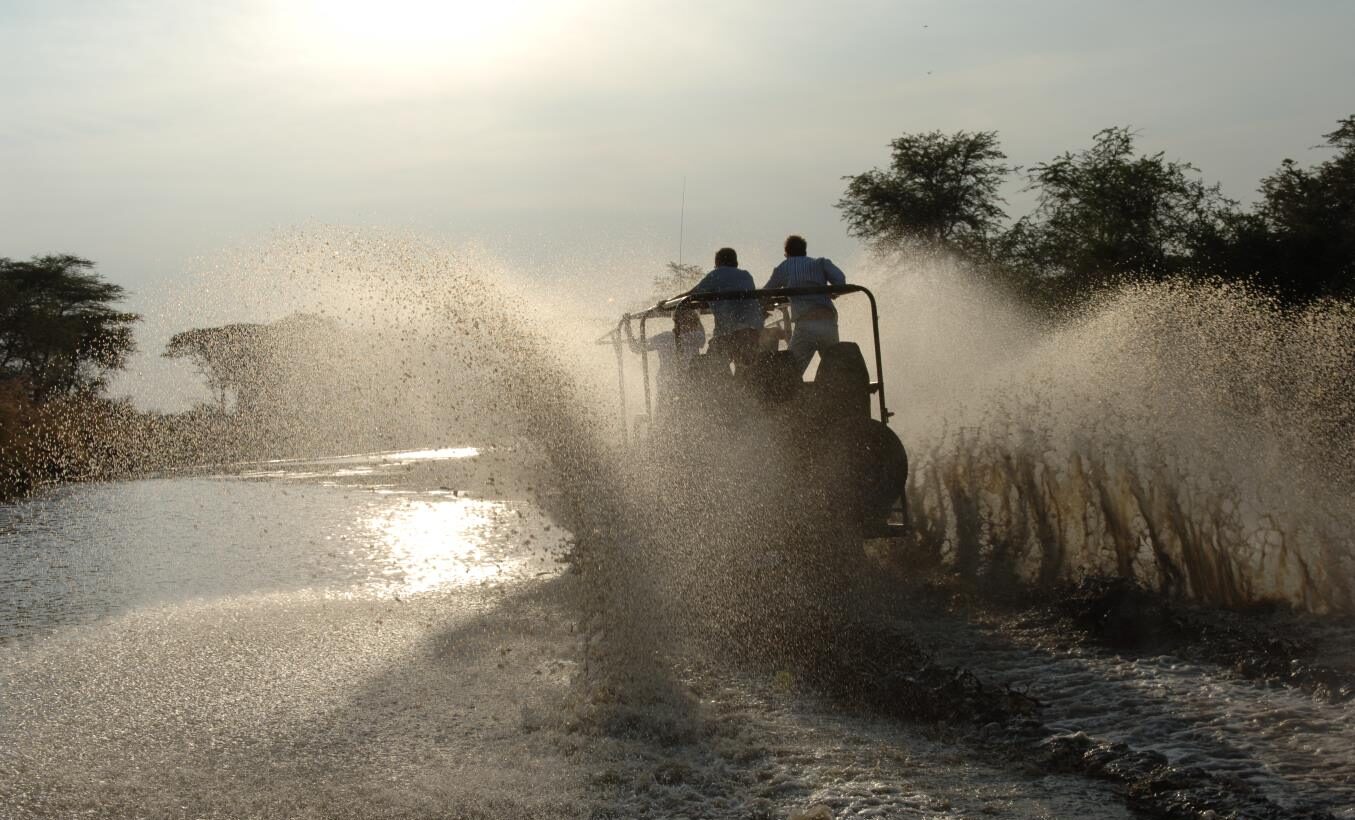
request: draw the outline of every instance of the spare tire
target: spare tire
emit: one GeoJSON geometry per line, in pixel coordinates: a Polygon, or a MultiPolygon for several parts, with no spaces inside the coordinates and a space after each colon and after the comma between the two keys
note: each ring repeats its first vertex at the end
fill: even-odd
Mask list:
{"type": "Polygon", "coordinates": [[[895,505],[903,496],[908,475],[908,460],[905,448],[898,436],[885,424],[872,418],[850,417],[840,420],[834,427],[833,445],[839,450],[846,473],[843,477],[851,489],[850,505],[862,524],[868,528],[885,523],[895,505]]]}

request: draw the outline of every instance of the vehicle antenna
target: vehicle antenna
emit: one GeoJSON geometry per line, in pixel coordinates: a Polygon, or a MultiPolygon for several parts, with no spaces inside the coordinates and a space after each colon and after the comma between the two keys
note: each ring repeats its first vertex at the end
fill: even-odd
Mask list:
{"type": "Polygon", "coordinates": [[[682,187],[680,217],[679,244],[678,264],[681,265],[683,260],[683,251],[685,227],[685,200],[686,178],[684,173],[682,180],[682,187]]]}

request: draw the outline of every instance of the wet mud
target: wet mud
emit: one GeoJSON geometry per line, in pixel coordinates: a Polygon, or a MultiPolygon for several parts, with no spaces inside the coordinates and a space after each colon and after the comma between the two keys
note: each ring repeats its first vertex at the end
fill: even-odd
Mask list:
{"type": "Polygon", "coordinates": [[[1340,703],[1355,697],[1355,666],[1328,647],[1330,630],[1351,630],[1349,618],[1318,618],[1275,605],[1229,610],[1191,605],[1153,593],[1129,578],[1090,578],[1054,593],[1059,603],[1048,612],[1055,619],[1066,619],[1092,640],[1111,648],[1141,652],[1171,652],[1209,661],[1249,679],[1301,688],[1331,702],[1340,703]]]}
{"type": "MultiPolygon", "coordinates": [[[[1343,669],[1317,662],[1331,620],[1272,609],[1240,612],[1200,607],[1164,598],[1124,579],[1088,579],[1077,585],[1036,594],[1029,589],[986,595],[943,578],[906,582],[895,576],[896,568],[877,568],[875,577],[855,585],[848,605],[827,625],[820,620],[815,629],[832,635],[809,642],[778,638],[778,633],[804,628],[782,613],[748,629],[757,641],[727,641],[720,647],[721,671],[676,676],[693,689],[692,703],[701,703],[702,678],[783,679],[830,711],[888,722],[945,738],[973,759],[1034,777],[1068,775],[1107,785],[1125,808],[1138,816],[1170,818],[1325,818],[1348,817],[1348,782],[1333,772],[1334,790],[1269,788],[1250,773],[1211,768],[1168,744],[1162,748],[1076,728],[1062,715],[1050,716],[1042,696],[1060,683],[1053,675],[1017,684],[979,663],[966,664],[966,633],[982,628],[992,642],[1002,643],[1019,632],[1130,660],[1177,656],[1219,674],[1264,687],[1281,687],[1335,706],[1349,699],[1348,675],[1343,669]]],[[[592,728],[606,732],[643,731],[674,745],[693,743],[688,720],[646,723],[648,719],[592,728]],[[674,726],[689,726],[689,734],[671,731],[674,726]]],[[[1122,708],[1133,695],[1121,692],[1119,701],[1093,690],[1090,699],[1106,697],[1105,709],[1122,708]]],[[[674,770],[655,768],[655,782],[690,776],[680,765],[674,770]]],[[[1001,650],[1010,655],[1033,654],[1015,638],[1001,650]]],[[[1038,668],[1038,657],[1022,661],[1038,668]]]]}
{"type": "MultiPolygon", "coordinates": [[[[983,592],[953,579],[932,578],[929,582],[910,584],[912,605],[892,614],[902,633],[910,620],[934,620],[938,611],[971,623],[983,623],[996,634],[1038,636],[1034,642],[1103,652],[1125,659],[1179,658],[1263,687],[1287,689],[1327,704],[1342,705],[1351,698],[1353,671],[1331,648],[1349,641],[1348,619],[1315,617],[1279,606],[1232,610],[1195,605],[1151,592],[1130,578],[1092,578],[1042,591],[1025,586],[983,592]]],[[[1188,818],[1203,817],[1318,818],[1349,816],[1349,795],[1328,794],[1279,802],[1246,778],[1174,761],[1162,751],[1093,735],[1047,721],[1039,683],[1015,691],[1011,685],[986,682],[970,668],[941,666],[952,675],[949,691],[939,693],[938,702],[965,703],[968,711],[923,713],[923,719],[952,720],[978,726],[977,741],[987,754],[999,754],[1036,771],[1073,773],[1112,783],[1131,810],[1152,817],[1188,818]]],[[[888,700],[888,677],[868,677],[877,684],[875,709],[898,716],[899,712],[888,700]]],[[[904,634],[896,657],[918,657],[915,638],[904,634]]],[[[883,648],[875,647],[860,668],[876,667],[883,648]]],[[[929,657],[924,669],[937,669],[936,660],[929,657]]],[[[951,657],[964,657],[964,650],[952,648],[951,657]]],[[[1335,781],[1348,785],[1348,776],[1335,775],[1335,781]]]]}
{"type": "Polygon", "coordinates": [[[1260,820],[1291,818],[1295,820],[1326,820],[1336,815],[1318,808],[1279,806],[1247,782],[1214,775],[1199,767],[1171,765],[1164,753],[1148,750],[1137,750],[1124,743],[1096,742],[1085,734],[1048,735],[1033,746],[1017,746],[1013,751],[1034,752],[1035,765],[1043,770],[1073,772],[1115,783],[1123,789],[1123,795],[1131,808],[1148,816],[1166,818],[1256,818],[1260,820]]]}
{"type": "MultiPolygon", "coordinates": [[[[1128,808],[1144,816],[1168,818],[1336,818],[1327,807],[1273,801],[1263,790],[1241,778],[1211,772],[1201,766],[1174,764],[1164,752],[1059,729],[1043,721],[1038,687],[1019,688],[986,680],[968,668],[938,662],[907,629],[908,613],[896,611],[892,625],[863,621],[847,624],[830,650],[813,659],[804,676],[815,692],[837,706],[895,720],[944,726],[960,734],[976,755],[1041,774],[1069,773],[1111,783],[1128,808]]],[[[1281,637],[1273,623],[1248,622],[1242,614],[1191,608],[1163,600],[1127,582],[1096,581],[1085,583],[1053,609],[1059,616],[1083,627],[1080,639],[1133,651],[1190,653],[1208,645],[1207,659],[1246,676],[1307,689],[1325,700],[1348,699],[1349,683],[1331,684],[1341,673],[1306,662],[1313,645],[1298,638],[1281,637]]],[[[1049,613],[1027,610],[1026,616],[1053,621],[1049,613]]]]}
{"type": "MultiPolygon", "coordinates": [[[[711,800],[758,794],[783,807],[786,795],[814,796],[802,783],[779,797],[760,788],[755,765],[710,750],[727,749],[731,704],[769,680],[771,703],[791,692],[822,714],[894,727],[905,736],[943,739],[949,756],[1020,778],[1070,777],[1082,782],[1096,809],[1079,809],[1073,816],[1107,816],[1106,801],[1138,816],[1171,817],[1346,818],[1355,800],[1349,751],[1355,751],[1348,674],[1326,650],[1349,637],[1338,618],[1303,614],[1282,607],[1212,608],[1182,601],[1129,580],[1099,578],[1041,587],[995,570],[964,578],[943,562],[923,569],[909,562],[910,551],[873,543],[865,552],[852,528],[825,522],[809,501],[799,509],[778,502],[785,489],[750,469],[733,444],[717,443],[688,453],[707,478],[698,486],[647,488],[638,472],[617,509],[621,520],[585,551],[584,579],[611,591],[582,605],[600,608],[583,619],[591,643],[579,682],[577,731],[624,744],[638,739],[673,752],[608,776],[621,793],[601,802],[630,817],[637,791],[695,789],[711,800]]],[[[872,816],[847,796],[855,783],[819,791],[835,816],[872,816]]],[[[727,816],[749,816],[750,804],[734,809],[727,816]]]]}

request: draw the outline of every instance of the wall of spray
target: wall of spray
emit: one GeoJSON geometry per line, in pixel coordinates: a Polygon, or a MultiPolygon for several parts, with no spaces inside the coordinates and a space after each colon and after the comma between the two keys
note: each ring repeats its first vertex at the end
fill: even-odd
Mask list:
{"type": "Polygon", "coordinates": [[[1349,305],[1324,303],[1295,314],[1237,287],[1171,284],[1127,285],[1080,312],[1054,321],[1036,319],[952,260],[877,260],[857,278],[875,286],[885,310],[886,369],[900,432],[912,456],[909,502],[922,554],[976,579],[1052,583],[1091,574],[1129,576],[1158,591],[1222,605],[1280,601],[1316,612],[1352,608],[1355,454],[1349,429],[1355,413],[1355,313],[1349,305]]]}
{"type": "MultiPolygon", "coordinates": [[[[948,259],[895,259],[850,265],[848,279],[873,287],[881,304],[886,383],[896,428],[912,456],[909,504],[916,533],[915,558],[949,566],[968,578],[1005,583],[1055,583],[1088,574],[1130,576],[1163,592],[1227,606],[1278,600],[1317,612],[1352,608],[1355,448],[1349,431],[1355,414],[1355,310],[1333,303],[1287,314],[1247,291],[1219,286],[1130,285],[1076,314],[1051,320],[1025,312],[1015,301],[948,259]]],[[[680,464],[685,480],[664,478],[675,463],[622,450],[612,349],[592,344],[611,325],[598,319],[602,294],[570,295],[518,280],[489,254],[404,234],[365,230],[314,229],[284,234],[212,271],[213,291],[229,296],[232,318],[271,320],[298,313],[322,317],[343,330],[331,340],[299,339],[285,357],[264,361],[256,378],[270,388],[291,444],[302,449],[519,442],[553,464],[554,481],[576,500],[574,529],[600,562],[650,561],[616,574],[618,591],[648,577],[647,607],[662,585],[682,599],[682,561],[696,558],[723,566],[745,551],[761,555],[807,527],[805,521],[750,521],[755,511],[785,512],[774,488],[800,486],[777,455],[731,441],[699,448],[680,464]]],[[[844,338],[869,339],[864,299],[841,299],[844,338]]],[[[631,416],[637,411],[638,371],[630,370],[631,416]]],[[[194,313],[176,304],[176,320],[193,323],[194,313]]]]}

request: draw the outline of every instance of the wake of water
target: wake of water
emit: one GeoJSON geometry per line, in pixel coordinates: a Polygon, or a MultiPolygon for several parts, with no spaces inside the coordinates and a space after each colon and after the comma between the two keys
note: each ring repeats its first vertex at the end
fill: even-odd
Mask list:
{"type": "Polygon", "coordinates": [[[931,265],[903,275],[884,271],[884,299],[903,306],[905,315],[892,327],[893,383],[905,385],[903,435],[914,461],[908,496],[922,551],[964,574],[1047,584],[1090,574],[1132,577],[1162,592],[1228,607],[1276,600],[1319,613],[1352,608],[1355,451],[1348,431],[1355,415],[1355,311],[1347,304],[1323,304],[1289,315],[1253,294],[1227,287],[1152,285],[1126,287],[1079,315],[1042,328],[956,269],[931,265]]]}

